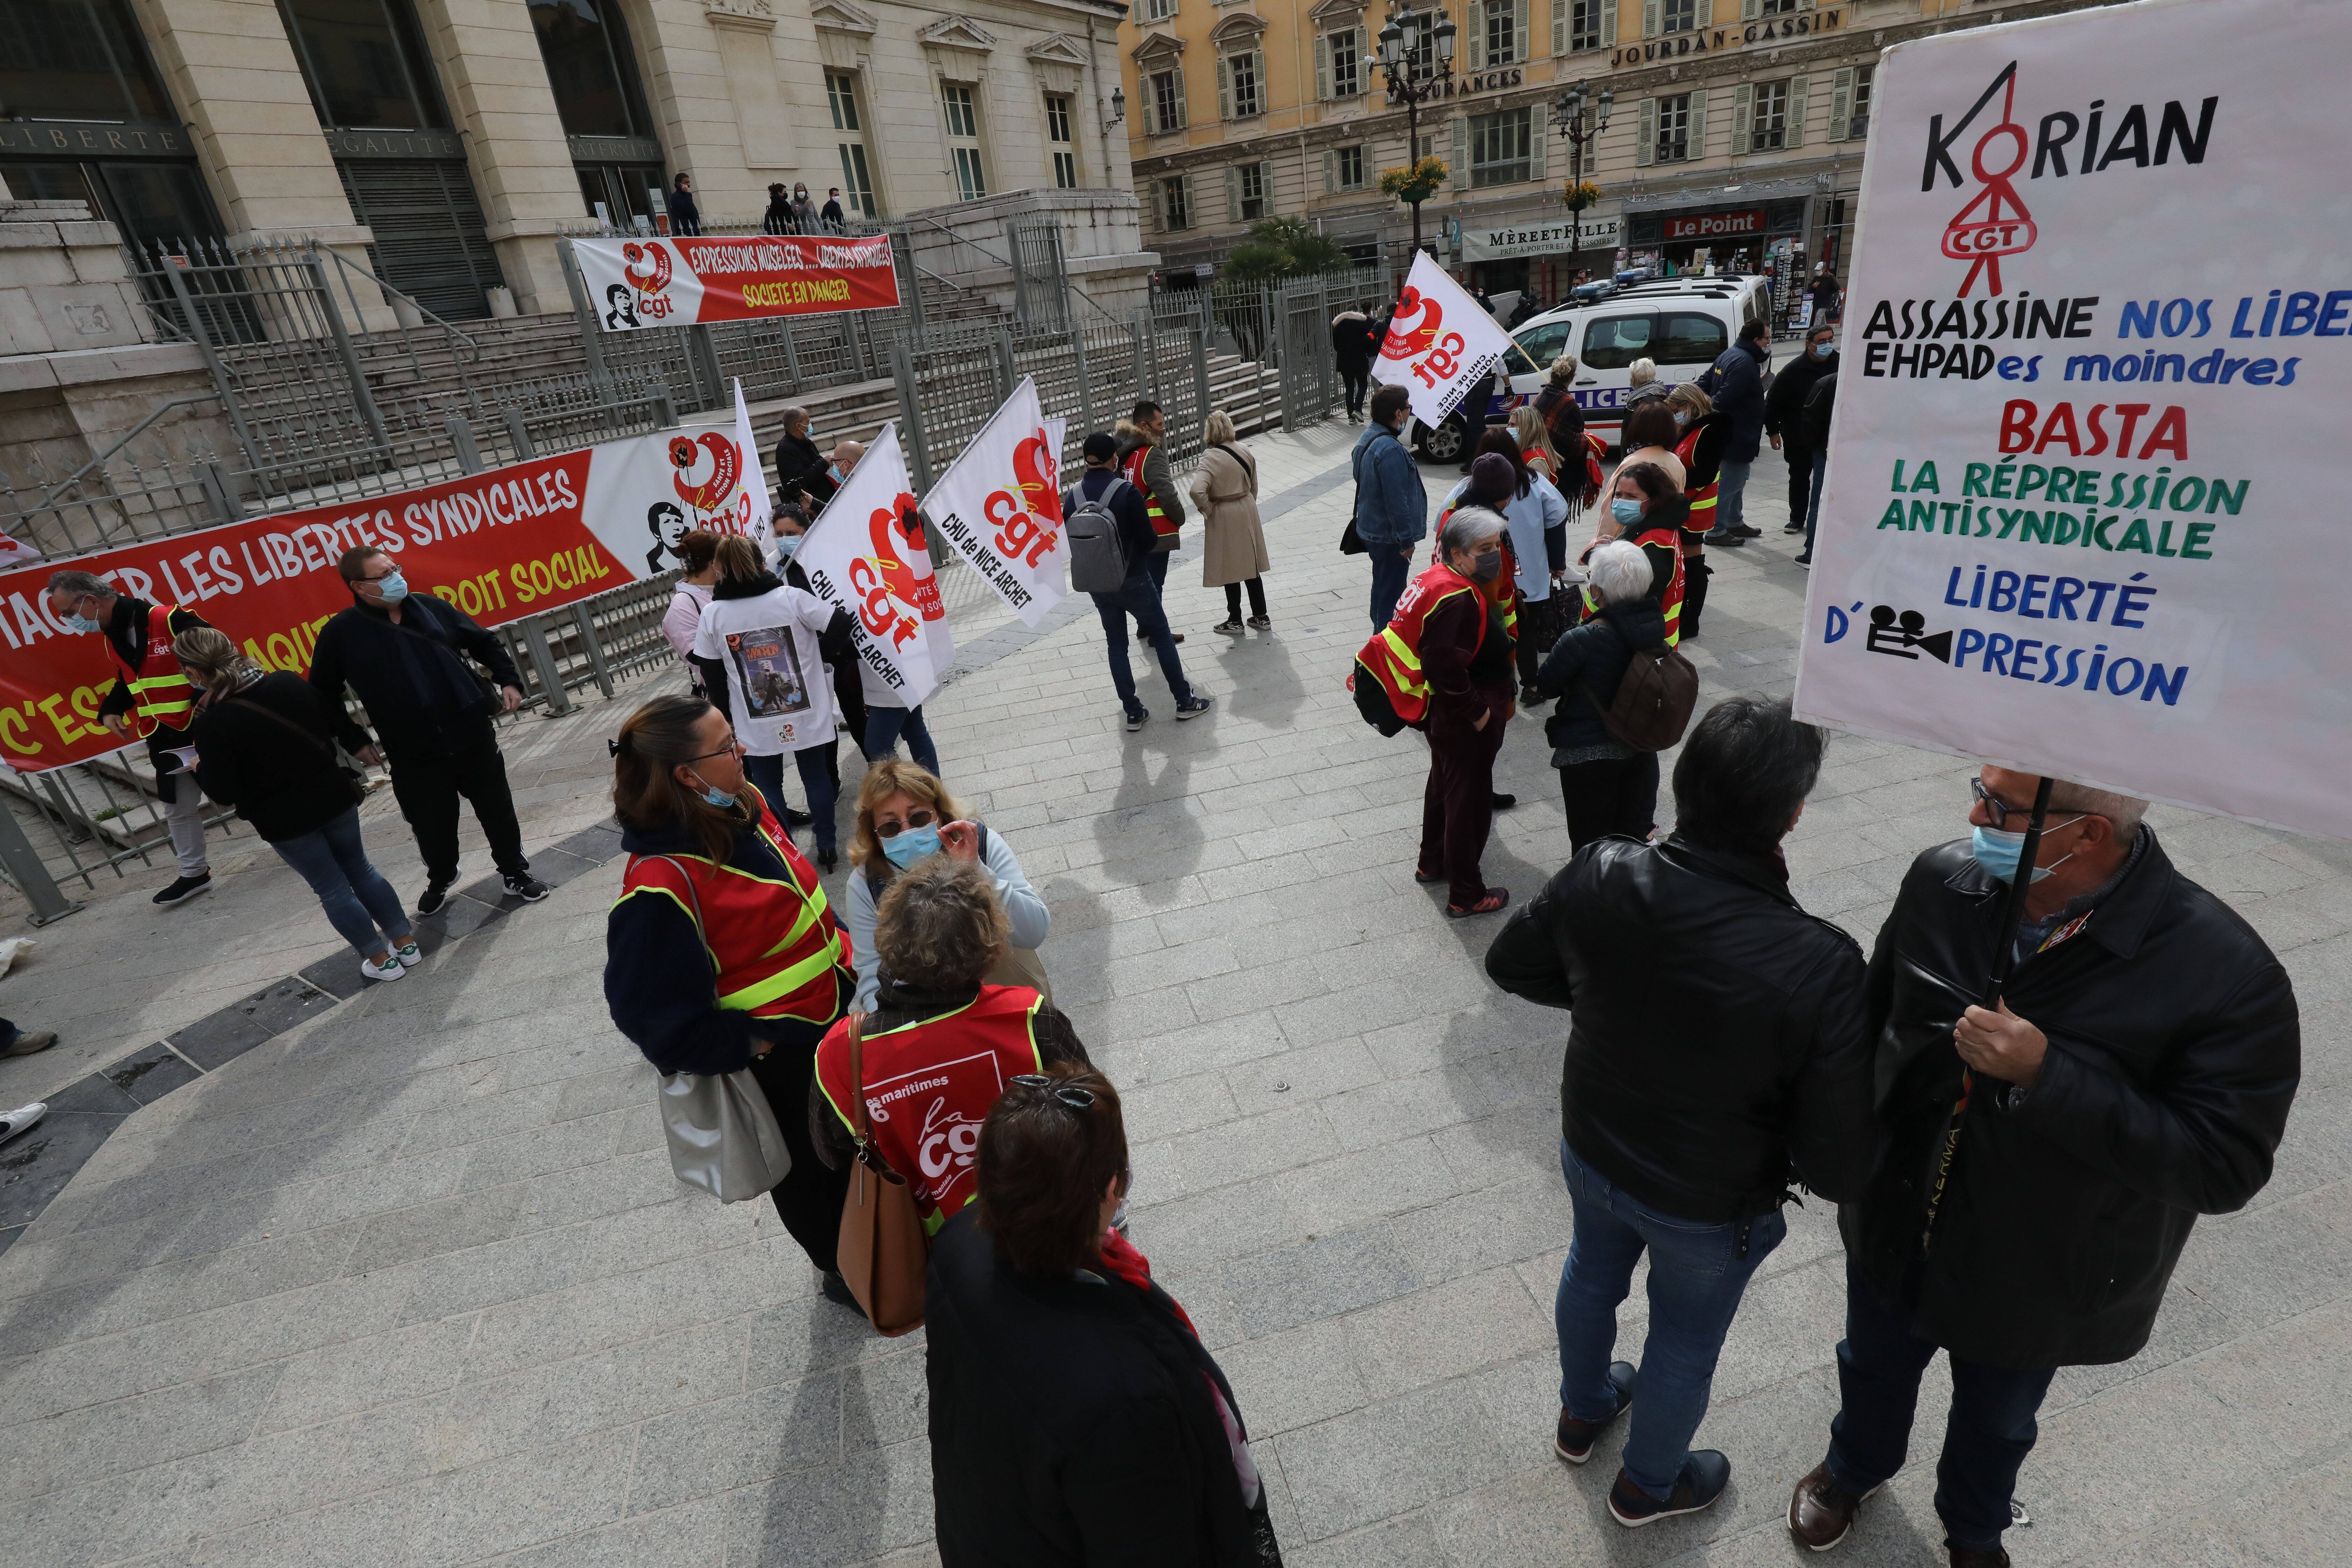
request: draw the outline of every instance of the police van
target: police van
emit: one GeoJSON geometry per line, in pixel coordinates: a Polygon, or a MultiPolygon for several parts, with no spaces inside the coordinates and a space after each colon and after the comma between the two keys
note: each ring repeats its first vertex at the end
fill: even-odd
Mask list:
{"type": "MultiPolygon", "coordinates": [[[[1743,323],[1768,318],[1768,291],[1762,278],[1689,276],[1635,282],[1596,302],[1560,308],[1530,319],[1512,334],[1528,356],[1507,355],[1510,381],[1490,405],[1490,417],[1498,423],[1523,402],[1532,402],[1547,384],[1551,363],[1565,352],[1574,353],[1579,364],[1570,387],[1586,415],[1586,428],[1612,443],[1631,384],[1629,366],[1639,358],[1653,360],[1660,384],[1670,386],[1698,378],[1735,341],[1743,323]]],[[[1436,461],[1459,457],[1463,434],[1454,420],[1445,429],[1419,432],[1423,453],[1436,461]]]]}

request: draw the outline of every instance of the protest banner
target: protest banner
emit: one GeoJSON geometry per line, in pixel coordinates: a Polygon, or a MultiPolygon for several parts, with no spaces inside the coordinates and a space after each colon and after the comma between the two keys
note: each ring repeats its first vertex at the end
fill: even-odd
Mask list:
{"type": "Polygon", "coordinates": [[[900,301],[889,237],[762,236],[580,238],[570,242],[593,309],[604,331],[893,308],[900,301]]]}
{"type": "Polygon", "coordinates": [[[353,601],[335,565],[344,549],[367,545],[395,558],[415,591],[433,593],[488,626],[504,624],[677,568],[670,549],[694,526],[762,537],[767,502],[756,450],[726,431],[659,432],[399,492],[266,516],[0,574],[0,762],[29,773],[107,754],[123,744],[98,721],[98,706],[118,676],[100,637],[70,635],[49,616],[44,584],[58,563],[92,573],[138,599],[188,608],[230,635],[258,665],[291,672],[307,671],[318,628],[353,601]]]}
{"type": "Polygon", "coordinates": [[[1882,57],[1796,697],[1801,717],[1837,728],[2268,825],[2352,837],[2352,795],[2342,784],[2352,719],[2352,650],[2329,629],[2342,610],[2328,507],[2340,423],[2331,389],[2352,365],[2352,290],[2323,263],[2341,249],[2336,184],[2352,134],[2334,107],[2331,61],[2352,41],[2352,8],[2247,0],[2231,7],[2231,47],[2215,48],[2210,7],[2150,3],[1963,31],[1899,45],[1882,57]],[[2181,226],[2180,213],[2261,212],[2261,234],[2181,226]]]}
{"type": "Polygon", "coordinates": [[[816,596],[850,614],[861,668],[911,709],[936,690],[952,658],[952,644],[915,495],[894,423],[885,426],[798,546],[794,556],[816,596]]]}
{"type": "Polygon", "coordinates": [[[922,510],[938,535],[950,544],[1026,624],[1034,627],[1067,593],[1058,475],[1061,430],[1043,414],[1034,378],[1025,376],[923,499],[922,510]]]}
{"type": "Polygon", "coordinates": [[[1418,253],[1370,374],[1372,382],[1406,387],[1413,418],[1433,426],[1442,424],[1469,391],[1517,347],[1507,332],[1425,253],[1418,253]]]}

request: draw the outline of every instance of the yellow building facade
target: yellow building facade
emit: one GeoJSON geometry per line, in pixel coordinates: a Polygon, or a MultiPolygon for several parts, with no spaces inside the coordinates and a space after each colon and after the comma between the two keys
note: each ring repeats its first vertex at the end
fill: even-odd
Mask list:
{"type": "Polygon", "coordinates": [[[1446,162],[1448,179],[1421,212],[1423,244],[1469,280],[1495,291],[1531,288],[1549,303],[1584,268],[1597,275],[1628,261],[1675,271],[1712,263],[1801,275],[1824,259],[1843,277],[1879,52],[1909,37],[2077,9],[2101,0],[1426,0],[1391,12],[1359,0],[1135,0],[1119,33],[1130,158],[1149,246],[1162,254],[1164,281],[1207,276],[1255,221],[1301,216],[1364,261],[1400,270],[1410,258],[1412,211],[1379,191],[1381,171],[1408,162],[1408,119],[1417,121],[1418,151],[1446,162]],[[1391,94],[1379,58],[1381,30],[1393,16],[1436,89],[1412,117],[1391,94]],[[1612,95],[1609,121],[1578,156],[1556,121],[1556,102],[1580,81],[1588,90],[1583,129],[1594,130],[1603,90],[1612,95]],[[1571,220],[1563,189],[1576,173],[1600,186],[1601,200],[1571,220]],[[1434,67],[1440,16],[1455,26],[1451,70],[1434,67]]]}

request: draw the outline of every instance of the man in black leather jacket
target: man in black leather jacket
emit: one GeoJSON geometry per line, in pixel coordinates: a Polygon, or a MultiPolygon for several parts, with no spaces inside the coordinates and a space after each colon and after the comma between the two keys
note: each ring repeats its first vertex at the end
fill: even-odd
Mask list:
{"type": "Polygon", "coordinates": [[[1779,847],[1818,776],[1826,737],[1790,718],[1789,703],[1735,697],[1716,705],[1692,731],[1674,773],[1676,832],[1659,844],[1607,837],[1587,845],[1501,932],[1487,955],[1487,973],[1506,991],[1572,1012],[1562,1079],[1562,1165],[1575,1206],[1575,1234],[1556,1303],[1563,1377],[1556,1452],[1572,1463],[1585,1463],[1601,1429],[1640,1400],[1608,1507],[1627,1526],[1708,1506],[1725,1489],[1730,1464],[1720,1453],[1687,1448],[1706,1406],[1715,1363],[1751,1274],[1787,1234],[1781,1206],[1797,1183],[1834,1200],[1855,1196],[1867,1166],[1871,1068],[1861,950],[1849,935],[1796,905],[1779,847]],[[1633,1266],[1648,1252],[1650,1321],[1641,1369],[1608,1360],[1633,1266]]]}
{"type": "Polygon", "coordinates": [[[1948,1352],[1955,1386],[1935,1497],[1954,1568],[2000,1568],[2013,1482],[2038,1434],[2034,1415],[2058,1366],[2120,1363],[2142,1349],[2196,1215],[2237,1210],[2265,1185],[2299,1078],[2298,1009],[2287,977],[2260,937],[2216,897],[2178,873],[2141,817],[2146,803],[2061,782],[2055,788],[2015,942],[2016,963],[1997,1011],[1974,1005],[1987,979],[2037,779],[1989,766],[1977,781],[1972,838],[1927,850],[1913,864],[1877,941],[1868,980],[1881,1157],[1863,1193],[1839,1214],[1848,1253],[1848,1321],[1838,1356],[1843,1402],[1824,1463],[1800,1482],[1788,1512],[1792,1533],[1816,1551],[1842,1540],[1861,1501],[1903,1465],[1921,1373],[1939,1347],[1948,1352]],[[1948,1145],[1950,1164],[1930,1224],[1929,1199],[1948,1145]]]}

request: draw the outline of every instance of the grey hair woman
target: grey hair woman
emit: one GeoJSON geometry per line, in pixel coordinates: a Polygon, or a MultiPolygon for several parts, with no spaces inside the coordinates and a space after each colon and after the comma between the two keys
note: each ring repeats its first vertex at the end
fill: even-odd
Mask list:
{"type": "Polygon", "coordinates": [[[1572,850],[1605,836],[1646,839],[1653,834],[1659,778],[1657,753],[1637,751],[1610,737],[1604,718],[1636,650],[1664,647],[1667,629],[1654,585],[1653,564],[1642,548],[1622,538],[1596,545],[1587,559],[1588,597],[1598,603],[1594,617],[1563,634],[1538,667],[1536,685],[1546,696],[1560,699],[1545,729],[1559,773],[1572,850]]]}

